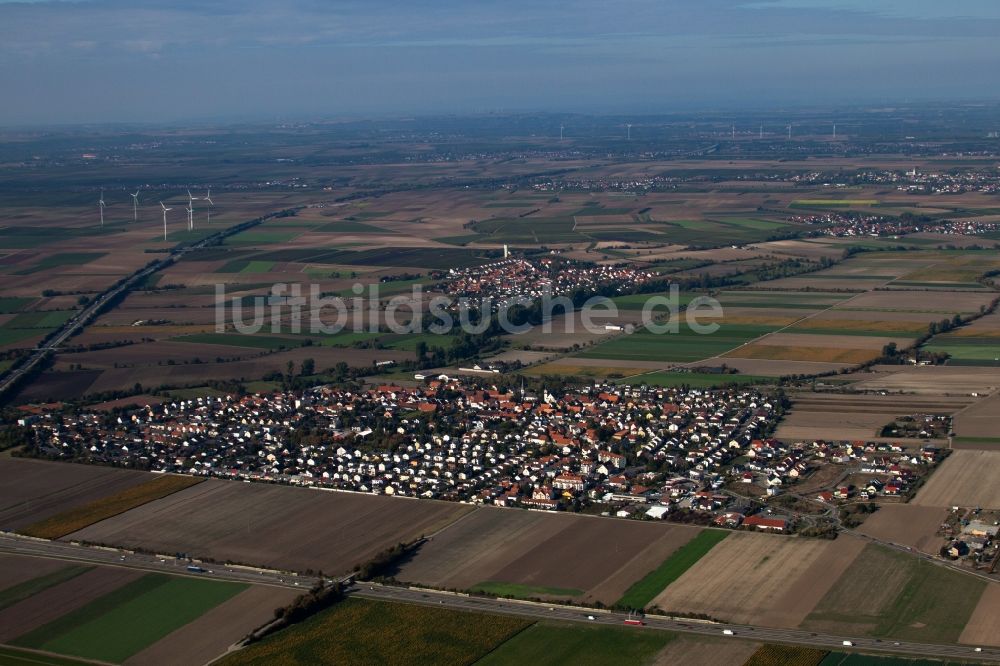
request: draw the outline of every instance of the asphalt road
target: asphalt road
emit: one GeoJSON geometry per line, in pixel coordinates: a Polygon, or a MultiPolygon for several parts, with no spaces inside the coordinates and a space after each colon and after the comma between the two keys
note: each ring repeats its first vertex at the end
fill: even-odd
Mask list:
{"type": "MultiPolygon", "coordinates": [[[[675,619],[649,615],[644,618],[645,625],[629,627],[637,631],[664,630],[679,633],[724,637],[724,630],[732,630],[734,639],[742,638],[759,642],[774,642],[832,649],[968,660],[980,660],[1000,663],[1000,649],[984,647],[977,653],[972,646],[873,639],[859,636],[837,636],[798,630],[675,619]],[[853,646],[845,646],[843,641],[851,641],[853,646]]],[[[188,560],[111,549],[32,539],[9,534],[0,534],[0,552],[127,568],[218,580],[307,589],[317,582],[316,577],[300,576],[272,570],[201,563],[205,571],[199,573],[187,571],[188,560]]],[[[546,619],[593,624],[622,626],[628,615],[624,613],[593,610],[558,604],[543,604],[463,595],[424,589],[392,586],[361,582],[348,585],[346,594],[357,597],[410,603],[461,610],[513,615],[534,619],[546,619]]]]}

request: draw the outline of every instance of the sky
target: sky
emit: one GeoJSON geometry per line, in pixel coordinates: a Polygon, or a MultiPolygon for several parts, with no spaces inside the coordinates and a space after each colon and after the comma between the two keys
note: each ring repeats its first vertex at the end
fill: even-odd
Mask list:
{"type": "Polygon", "coordinates": [[[996,99],[1000,93],[1000,1],[983,0],[575,0],[571,2],[444,0],[40,0],[17,3],[0,0],[0,125],[326,118],[478,113],[487,110],[610,113],[665,113],[697,110],[996,99]]]}

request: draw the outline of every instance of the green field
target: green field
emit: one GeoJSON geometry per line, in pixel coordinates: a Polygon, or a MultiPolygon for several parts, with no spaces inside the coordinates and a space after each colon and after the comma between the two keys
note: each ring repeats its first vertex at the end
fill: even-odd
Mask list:
{"type": "Polygon", "coordinates": [[[71,310],[52,310],[50,311],[35,311],[20,313],[3,326],[9,329],[54,328],[60,326],[76,313],[71,310]]]}
{"type": "Polygon", "coordinates": [[[204,333],[179,336],[171,339],[172,341],[199,344],[225,345],[260,349],[275,350],[283,348],[293,348],[302,346],[304,339],[253,334],[249,335],[234,332],[232,333],[204,333]]]}
{"type": "Polygon", "coordinates": [[[0,346],[11,345],[46,334],[64,324],[75,312],[70,310],[55,310],[51,311],[37,311],[23,312],[14,316],[11,320],[0,326],[0,346]]]}
{"type": "Polygon", "coordinates": [[[576,624],[542,622],[532,626],[513,637],[477,663],[480,666],[505,666],[509,664],[556,665],[565,664],[607,666],[620,664],[624,666],[648,663],[674,638],[673,634],[660,631],[645,631],[631,627],[587,626],[576,624]]]}
{"type": "Polygon", "coordinates": [[[118,663],[137,653],[173,631],[195,620],[209,610],[246,589],[247,585],[157,574],[147,574],[13,641],[14,645],[74,656],[118,663]]]}
{"type": "Polygon", "coordinates": [[[244,649],[230,654],[217,662],[221,666],[266,666],[288,664],[472,664],[529,625],[528,621],[514,617],[455,611],[442,608],[357,599],[347,599],[299,624],[283,630],[244,649]]]}
{"type": "Polygon", "coordinates": [[[995,365],[1000,357],[1000,340],[979,337],[939,336],[922,347],[922,351],[936,353],[947,353],[951,358],[948,364],[961,365],[995,365]]]}
{"type": "Polygon", "coordinates": [[[270,261],[259,261],[243,259],[235,259],[222,266],[215,271],[217,273],[265,273],[270,271],[276,262],[270,261]]]}
{"type": "Polygon", "coordinates": [[[534,586],[494,581],[482,581],[470,587],[470,592],[478,592],[500,597],[510,597],[526,599],[546,597],[575,597],[584,595],[583,590],[572,588],[562,588],[534,586]]]}
{"type": "Polygon", "coordinates": [[[37,299],[26,297],[0,297],[0,314],[8,314],[20,312],[22,310],[27,306],[35,301],[37,299]]]}
{"type": "Polygon", "coordinates": [[[669,585],[674,582],[716,545],[728,536],[730,532],[719,530],[702,530],[690,541],[676,550],[654,570],[632,585],[618,601],[616,605],[636,609],[644,608],[669,585]]]}
{"type": "MultiPolygon", "coordinates": [[[[667,361],[691,362],[723,354],[748,341],[773,331],[775,327],[751,325],[728,325],[723,322],[716,333],[703,335],[696,333],[683,324],[678,334],[656,334],[643,330],[627,335],[618,336],[606,342],[587,349],[577,355],[581,357],[620,360],[667,361]]],[[[701,319],[705,323],[710,323],[710,319],[701,319]]]]}
{"type": "Polygon", "coordinates": [[[87,253],[83,252],[77,252],[75,253],[58,253],[47,256],[31,267],[16,272],[15,275],[28,275],[65,266],[75,266],[85,264],[105,256],[108,253],[100,252],[87,253]]]}
{"type": "MultiPolygon", "coordinates": [[[[656,305],[655,309],[651,306],[653,314],[667,314],[666,306],[660,304],[659,299],[665,298],[669,298],[669,294],[662,292],[656,293],[644,293],[613,297],[609,299],[620,310],[632,311],[637,310],[641,311],[652,298],[657,297],[659,300],[652,302],[656,305]]],[[[678,294],[678,306],[682,308],[689,304],[694,298],[703,295],[696,293],[687,292],[678,294]]],[[[597,313],[601,311],[595,308],[602,308],[604,304],[599,304],[594,308],[597,313]]]]}
{"type": "Polygon", "coordinates": [[[850,635],[861,633],[876,637],[886,637],[925,642],[957,642],[987,583],[977,578],[923,561],[908,554],[869,544],[821,600],[800,627],[850,635]]]}
{"type": "Polygon", "coordinates": [[[646,385],[650,386],[673,387],[688,386],[692,388],[708,388],[726,385],[740,385],[773,382],[775,378],[756,375],[730,374],[715,374],[691,372],[686,373],[681,372],[658,371],[622,379],[617,382],[634,386],[646,385]]]}
{"type": "Polygon", "coordinates": [[[0,611],[42,591],[60,584],[92,569],[94,567],[72,565],[65,567],[44,575],[36,577],[4,589],[0,591],[0,611]]]}

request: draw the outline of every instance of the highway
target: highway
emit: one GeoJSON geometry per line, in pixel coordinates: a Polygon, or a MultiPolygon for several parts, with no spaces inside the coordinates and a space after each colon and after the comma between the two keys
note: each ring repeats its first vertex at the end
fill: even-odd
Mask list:
{"type": "MultiPolygon", "coordinates": [[[[725,629],[731,631],[734,639],[791,644],[820,648],[951,659],[976,660],[1000,663],[1000,648],[982,647],[982,652],[976,652],[973,646],[946,644],[930,644],[855,636],[837,636],[800,630],[718,623],[648,615],[644,625],[628,627],[636,631],[664,630],[679,633],[723,637],[725,629]],[[853,646],[844,646],[844,641],[851,641],[853,646]]],[[[317,582],[316,578],[272,570],[202,563],[205,572],[191,572],[187,570],[188,561],[174,557],[135,553],[116,549],[40,540],[5,533],[0,535],[0,552],[19,555],[61,559],[68,561],[122,567],[201,578],[294,588],[306,590],[317,582]]],[[[622,626],[628,615],[624,613],[584,608],[554,603],[549,604],[463,595],[426,589],[347,581],[346,594],[356,597],[417,604],[461,610],[512,615],[533,619],[546,619],[593,624],[622,626]]]]}

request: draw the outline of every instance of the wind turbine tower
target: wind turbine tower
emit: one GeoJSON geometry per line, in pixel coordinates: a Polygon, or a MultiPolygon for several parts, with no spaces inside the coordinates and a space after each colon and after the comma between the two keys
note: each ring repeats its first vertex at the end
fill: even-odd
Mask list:
{"type": "Polygon", "coordinates": [[[204,200],[208,202],[209,206],[207,210],[207,220],[209,224],[211,221],[211,210],[214,206],[214,202],[210,199],[210,187],[208,187],[204,200]]]}
{"type": "Polygon", "coordinates": [[[163,221],[164,241],[168,240],[167,239],[167,212],[173,209],[171,208],[167,208],[161,201],[160,203],[163,210],[163,221]]]}
{"type": "Polygon", "coordinates": [[[631,140],[630,131],[632,126],[631,122],[626,124],[627,132],[627,140],[631,140]]]}
{"type": "Polygon", "coordinates": [[[735,124],[733,124],[731,129],[732,135],[731,133],[732,139],[734,142],[735,140],[735,124]]]}
{"type": "Polygon", "coordinates": [[[562,124],[560,124],[560,141],[563,141],[564,129],[564,125],[562,124]]]}
{"type": "Polygon", "coordinates": [[[787,136],[790,141],[792,137],[792,126],[790,123],[787,127],[787,132],[788,132],[787,136]]]}
{"type": "Polygon", "coordinates": [[[759,131],[759,138],[762,139],[763,139],[764,134],[763,131],[763,126],[761,123],[759,131]]]}
{"type": "Polygon", "coordinates": [[[187,208],[188,218],[188,230],[190,231],[194,229],[193,212],[194,212],[193,205],[193,201],[198,200],[191,195],[190,190],[187,190],[189,200],[189,204],[187,208]]]}
{"type": "Polygon", "coordinates": [[[835,141],[837,137],[837,126],[835,122],[833,125],[832,137],[835,141]]]}
{"type": "Polygon", "coordinates": [[[133,200],[133,212],[134,222],[137,221],[137,207],[139,191],[137,189],[136,193],[130,194],[133,200]]]}
{"type": "Polygon", "coordinates": [[[104,209],[106,205],[103,196],[103,189],[102,187],[98,205],[99,203],[100,215],[100,222],[102,228],[104,225],[104,209]]]}

